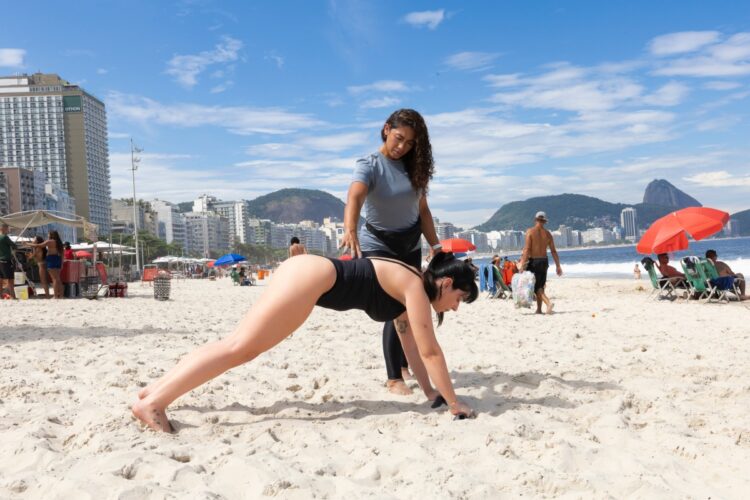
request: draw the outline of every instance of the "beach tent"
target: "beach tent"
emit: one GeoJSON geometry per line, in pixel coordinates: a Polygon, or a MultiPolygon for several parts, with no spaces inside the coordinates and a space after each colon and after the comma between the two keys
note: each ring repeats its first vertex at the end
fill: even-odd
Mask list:
{"type": "Polygon", "coordinates": [[[19,236],[23,234],[26,229],[52,224],[60,224],[83,229],[84,237],[92,239],[96,238],[97,225],[89,222],[83,217],[72,214],[65,214],[57,212],[45,210],[30,210],[7,215],[0,217],[0,222],[8,224],[11,227],[22,230],[19,236]]]}

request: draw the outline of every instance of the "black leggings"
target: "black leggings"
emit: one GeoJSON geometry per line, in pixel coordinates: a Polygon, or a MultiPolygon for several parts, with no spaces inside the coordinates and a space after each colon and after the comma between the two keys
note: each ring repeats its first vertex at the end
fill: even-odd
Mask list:
{"type": "MultiPolygon", "coordinates": [[[[408,368],[408,364],[399,338],[392,320],[384,323],[382,340],[388,380],[402,380],[401,368],[408,368]]],[[[414,267],[419,271],[421,264],[421,249],[418,249],[405,256],[396,256],[383,251],[363,251],[362,256],[367,257],[372,256],[392,258],[403,262],[414,267]]]]}

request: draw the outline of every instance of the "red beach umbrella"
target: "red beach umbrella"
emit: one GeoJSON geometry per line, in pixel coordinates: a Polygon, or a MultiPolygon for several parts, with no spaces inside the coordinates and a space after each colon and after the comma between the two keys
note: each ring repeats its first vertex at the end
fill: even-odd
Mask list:
{"type": "Polygon", "coordinates": [[[451,238],[449,239],[441,240],[440,243],[443,246],[442,251],[447,252],[460,253],[464,253],[470,251],[476,250],[476,246],[474,244],[467,240],[459,238],[451,238]]]}
{"type": "Polygon", "coordinates": [[[89,252],[84,250],[79,250],[75,252],[75,256],[78,258],[86,259],[91,258],[93,257],[92,253],[89,252]]]}
{"type": "Polygon", "coordinates": [[[344,260],[352,260],[352,256],[349,254],[343,254],[339,256],[338,259],[343,261],[344,260]]]}
{"type": "Polygon", "coordinates": [[[209,260],[211,261],[207,261],[206,265],[209,269],[210,268],[214,267],[215,260],[209,260]]]}
{"type": "Polygon", "coordinates": [[[640,254],[661,253],[683,250],[688,248],[688,235],[697,241],[719,232],[729,220],[729,213],[706,207],[689,207],[671,213],[659,219],[652,224],[638,243],[636,249],[640,254]]]}

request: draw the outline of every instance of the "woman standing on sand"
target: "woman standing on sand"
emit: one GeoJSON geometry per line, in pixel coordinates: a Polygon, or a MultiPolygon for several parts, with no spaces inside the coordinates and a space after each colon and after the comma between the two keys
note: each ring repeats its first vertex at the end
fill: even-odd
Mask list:
{"type": "Polygon", "coordinates": [[[454,415],[465,418],[473,415],[473,409],[457,400],[443,354],[434,333],[430,309],[437,313],[439,326],[446,311],[457,310],[461,302],[471,302],[476,299],[478,292],[473,270],[451,254],[440,253],[431,262],[424,274],[396,260],[377,257],[344,261],[311,255],[300,255],[285,261],[277,270],[267,290],[244,317],[233,334],[219,341],[205,345],[185,357],[169,372],[138,394],[139,400],[132,407],[133,415],[154,430],[171,432],[172,428],[166,415],[166,408],[180,396],[232,368],[252,360],[281,342],[303,324],[316,305],[340,311],[355,309],[363,310],[375,321],[394,320],[413,371],[427,398],[436,402],[433,406],[446,403],[454,415]]]}
{"type": "Polygon", "coordinates": [[[63,288],[60,275],[62,264],[62,257],[64,249],[63,244],[57,231],[52,229],[48,234],[48,239],[39,243],[28,243],[29,246],[35,248],[45,248],[47,253],[45,260],[46,266],[53,283],[54,298],[59,299],[63,299],[63,288]]]}
{"type": "MultiPolygon", "coordinates": [[[[47,255],[47,248],[43,246],[41,247],[37,247],[32,249],[34,261],[36,262],[38,269],[40,278],[40,282],[45,292],[45,298],[49,298],[49,287],[48,283],[46,259],[47,255]]],[[[37,244],[45,242],[44,241],[41,236],[36,236],[33,242],[37,244]]]]}
{"type": "MultiPolygon", "coordinates": [[[[357,161],[352,182],[349,188],[344,218],[345,232],[340,246],[350,250],[353,258],[377,256],[393,258],[419,269],[421,264],[421,236],[424,235],[431,248],[431,256],[441,249],[427,201],[428,184],[434,173],[434,164],[427,126],[419,112],[409,109],[400,109],[391,114],[381,129],[382,146],[377,152],[357,161]],[[365,209],[365,223],[357,234],[357,227],[363,205],[365,209]]],[[[383,348],[387,372],[387,387],[392,392],[400,394],[410,394],[411,390],[404,382],[404,377],[408,375],[408,365],[403,349],[392,321],[387,321],[383,329],[383,348]]]]}

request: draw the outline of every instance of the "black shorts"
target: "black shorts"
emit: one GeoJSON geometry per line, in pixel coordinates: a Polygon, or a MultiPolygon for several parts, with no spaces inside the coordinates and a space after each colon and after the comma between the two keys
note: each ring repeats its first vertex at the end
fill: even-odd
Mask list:
{"type": "Polygon", "coordinates": [[[530,258],[525,269],[533,273],[535,277],[535,282],[534,291],[537,292],[545,287],[549,265],[548,258],[530,258]]]}
{"type": "Polygon", "coordinates": [[[12,265],[10,261],[0,261],[0,279],[4,279],[6,280],[10,279],[14,279],[14,270],[12,265]]]}

